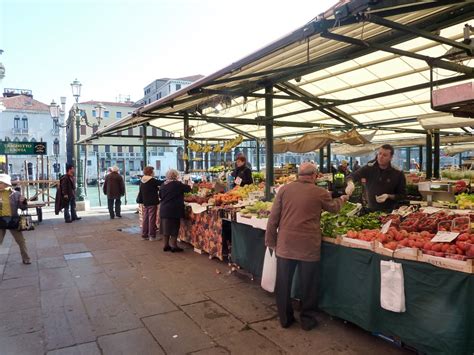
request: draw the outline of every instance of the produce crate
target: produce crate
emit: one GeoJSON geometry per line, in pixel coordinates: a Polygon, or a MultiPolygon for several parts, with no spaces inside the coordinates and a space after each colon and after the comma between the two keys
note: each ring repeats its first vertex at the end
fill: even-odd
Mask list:
{"type": "Polygon", "coordinates": [[[268,218],[257,218],[254,216],[248,217],[244,217],[238,212],[237,211],[236,218],[236,222],[239,223],[249,225],[255,228],[259,229],[266,230],[267,222],[268,222],[268,218]]]}
{"type": "Polygon", "coordinates": [[[331,238],[333,237],[327,237],[323,236],[322,239],[322,241],[338,245],[341,243],[341,237],[331,238]]]}
{"type": "Polygon", "coordinates": [[[395,258],[402,259],[406,260],[419,261],[422,255],[420,250],[416,248],[401,248],[394,250],[389,249],[384,247],[378,240],[375,244],[375,252],[379,254],[395,258]]]}
{"type": "Polygon", "coordinates": [[[474,260],[472,259],[463,260],[459,260],[442,257],[435,256],[426,254],[423,253],[421,258],[418,260],[420,261],[431,264],[435,266],[447,269],[468,273],[474,273],[474,260]]]}
{"type": "Polygon", "coordinates": [[[370,251],[375,251],[375,245],[374,241],[368,242],[370,241],[365,241],[357,239],[350,238],[343,236],[341,238],[340,245],[347,247],[354,248],[372,250],[370,251]]]}

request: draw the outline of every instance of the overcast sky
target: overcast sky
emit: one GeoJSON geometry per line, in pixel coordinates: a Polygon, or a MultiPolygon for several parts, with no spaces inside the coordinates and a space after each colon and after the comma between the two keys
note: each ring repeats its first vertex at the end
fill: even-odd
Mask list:
{"type": "Polygon", "coordinates": [[[68,96],[67,107],[72,104],[70,84],[76,77],[83,84],[81,100],[115,101],[119,95],[130,95],[133,102],[143,97],[143,88],[152,81],[161,77],[179,77],[197,74],[208,75],[253,52],[305,24],[334,4],[335,0],[309,0],[275,1],[241,0],[237,1],[211,0],[0,0],[0,47],[4,52],[0,59],[6,67],[6,76],[0,83],[2,94],[4,88],[32,89],[35,98],[48,104],[54,99],[57,103],[60,96],[68,96]]]}

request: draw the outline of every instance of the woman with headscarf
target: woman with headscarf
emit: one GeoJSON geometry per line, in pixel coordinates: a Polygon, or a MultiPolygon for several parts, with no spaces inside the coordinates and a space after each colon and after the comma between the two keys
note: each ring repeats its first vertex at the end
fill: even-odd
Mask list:
{"type": "Polygon", "coordinates": [[[166,180],[160,189],[159,193],[161,202],[160,211],[160,218],[161,222],[160,231],[164,238],[164,244],[163,251],[180,252],[184,250],[176,245],[180,226],[180,219],[184,217],[184,212],[185,208],[184,203],[184,194],[191,191],[191,187],[178,180],[179,176],[178,170],[170,169],[166,174],[166,180]]]}

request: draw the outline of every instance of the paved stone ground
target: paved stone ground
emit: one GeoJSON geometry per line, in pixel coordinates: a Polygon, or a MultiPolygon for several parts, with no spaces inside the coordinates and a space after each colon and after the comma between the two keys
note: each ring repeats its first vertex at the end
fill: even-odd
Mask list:
{"type": "Polygon", "coordinates": [[[230,274],[227,264],[196,254],[190,248],[180,254],[163,253],[161,242],[142,241],[139,235],[129,228],[137,225],[138,216],[131,210],[125,211],[123,219],[110,220],[104,209],[82,214],[83,220],[69,224],[50,213],[46,213],[44,222],[33,231],[25,233],[33,264],[22,265],[18,247],[8,233],[0,250],[0,354],[94,355],[99,354],[276,354],[401,354],[405,352],[354,326],[321,314],[319,328],[306,333],[296,324],[289,329],[279,328],[273,297],[261,289],[258,284],[234,273],[230,274]],[[90,252],[92,257],[66,260],[64,254],[90,252]],[[117,231],[128,228],[127,232],[117,231]]]}

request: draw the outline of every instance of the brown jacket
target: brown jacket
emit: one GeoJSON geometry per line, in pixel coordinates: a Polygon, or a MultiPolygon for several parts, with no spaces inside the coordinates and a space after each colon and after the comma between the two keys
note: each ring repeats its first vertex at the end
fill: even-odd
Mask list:
{"type": "Polygon", "coordinates": [[[118,172],[112,171],[106,175],[103,187],[103,191],[106,196],[107,194],[107,199],[120,199],[125,193],[125,187],[124,180],[118,172]]]}
{"type": "Polygon", "coordinates": [[[332,199],[330,193],[325,189],[315,186],[313,182],[300,179],[299,180],[281,187],[276,196],[268,222],[265,238],[265,242],[266,246],[274,248],[276,245],[276,255],[283,258],[307,261],[320,261],[321,236],[320,219],[322,210],[324,210],[335,213],[341,209],[343,202],[340,198],[332,199]]]}

